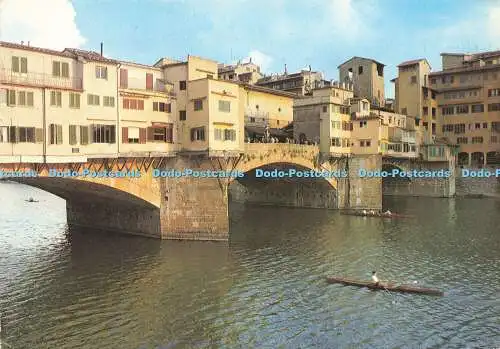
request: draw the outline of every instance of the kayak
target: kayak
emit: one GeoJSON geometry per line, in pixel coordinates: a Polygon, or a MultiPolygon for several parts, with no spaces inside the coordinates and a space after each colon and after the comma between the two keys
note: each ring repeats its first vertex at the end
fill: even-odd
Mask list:
{"type": "Polygon", "coordinates": [[[358,281],[350,279],[337,277],[327,277],[327,282],[331,284],[337,283],[340,284],[353,286],[364,287],[371,289],[380,290],[384,290],[392,292],[409,293],[444,296],[444,292],[435,289],[414,287],[410,285],[400,285],[388,283],[389,284],[376,284],[370,281],[358,281]]]}

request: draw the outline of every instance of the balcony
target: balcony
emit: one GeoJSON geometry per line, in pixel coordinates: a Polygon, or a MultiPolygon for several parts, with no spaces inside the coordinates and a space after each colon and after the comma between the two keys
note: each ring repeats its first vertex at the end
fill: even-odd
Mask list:
{"type": "Polygon", "coordinates": [[[397,143],[402,141],[403,137],[403,133],[401,129],[399,128],[394,127],[390,127],[388,131],[388,137],[390,142],[394,142],[397,143]]]}
{"type": "Polygon", "coordinates": [[[132,91],[145,92],[165,94],[171,97],[177,96],[173,90],[173,84],[166,82],[162,80],[158,79],[153,83],[153,88],[151,89],[147,88],[146,83],[146,79],[137,78],[129,77],[126,85],[120,85],[120,89],[124,89],[132,91]]]}
{"type": "Polygon", "coordinates": [[[24,85],[38,87],[56,88],[65,89],[82,90],[83,86],[81,78],[73,77],[63,78],[65,77],[56,77],[49,74],[32,72],[26,73],[22,73],[14,72],[9,69],[0,69],[0,83],[3,83],[19,85],[24,85]]]}
{"type": "Polygon", "coordinates": [[[257,122],[267,120],[269,119],[269,112],[265,112],[263,111],[246,109],[245,112],[245,118],[247,119],[254,118],[256,123],[257,122]]]}

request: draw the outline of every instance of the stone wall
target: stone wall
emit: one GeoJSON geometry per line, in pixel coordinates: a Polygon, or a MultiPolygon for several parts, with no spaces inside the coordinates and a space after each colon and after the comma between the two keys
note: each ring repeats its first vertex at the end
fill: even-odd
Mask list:
{"type": "Polygon", "coordinates": [[[336,189],[329,187],[329,183],[321,184],[316,182],[319,180],[310,180],[309,183],[302,181],[290,181],[280,180],[279,182],[269,181],[266,183],[244,185],[237,181],[235,181],[231,184],[229,192],[231,201],[264,205],[313,208],[338,209],[336,189]]]}
{"type": "MultiPolygon", "coordinates": [[[[162,195],[161,208],[161,238],[166,239],[193,240],[228,240],[229,228],[228,206],[224,186],[228,185],[227,180],[214,178],[197,178],[192,177],[166,178],[160,178],[160,190],[162,195]]],[[[210,159],[179,157],[172,160],[165,168],[201,170],[213,170],[214,167],[210,159]]]]}
{"type": "MultiPolygon", "coordinates": [[[[484,196],[491,197],[500,198],[500,177],[496,178],[494,175],[488,178],[468,177],[461,177],[461,169],[456,169],[456,196],[484,196]]],[[[470,169],[475,171],[479,171],[481,169],[470,169]]],[[[494,172],[495,170],[489,169],[489,171],[494,172]]],[[[487,168],[483,170],[488,170],[487,168]]]]}
{"type": "Polygon", "coordinates": [[[340,180],[338,188],[339,196],[339,208],[350,209],[375,209],[377,210],[382,208],[382,182],[381,178],[360,178],[359,173],[359,169],[374,170],[380,170],[382,166],[382,157],[379,155],[365,155],[367,156],[358,155],[343,161],[339,166],[341,168],[346,168],[349,174],[349,178],[340,180]]]}
{"type": "Polygon", "coordinates": [[[67,218],[68,225],[86,228],[92,230],[101,230],[157,238],[161,238],[160,227],[160,210],[156,207],[132,205],[125,205],[118,201],[118,202],[96,200],[92,197],[78,199],[71,199],[66,201],[67,218]]]}
{"type": "Polygon", "coordinates": [[[402,171],[421,170],[426,170],[435,171],[444,170],[450,171],[450,177],[444,178],[396,178],[387,177],[382,180],[383,195],[390,196],[404,196],[427,197],[451,197],[455,196],[456,190],[456,178],[455,171],[450,166],[450,164],[442,162],[419,162],[408,164],[408,168],[402,171]]]}

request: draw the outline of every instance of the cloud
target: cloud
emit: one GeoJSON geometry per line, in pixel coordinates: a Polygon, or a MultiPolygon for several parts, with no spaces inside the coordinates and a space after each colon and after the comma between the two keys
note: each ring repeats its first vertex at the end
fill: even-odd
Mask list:
{"type": "Polygon", "coordinates": [[[75,22],[76,12],[70,0],[0,0],[0,40],[14,42],[29,41],[32,46],[37,46],[59,50],[69,47],[79,48],[87,41],[80,32],[75,22]]]}
{"type": "Polygon", "coordinates": [[[252,50],[246,59],[247,61],[251,58],[253,63],[254,63],[260,66],[262,72],[268,72],[273,61],[273,58],[270,56],[265,54],[258,50],[252,50]]]}

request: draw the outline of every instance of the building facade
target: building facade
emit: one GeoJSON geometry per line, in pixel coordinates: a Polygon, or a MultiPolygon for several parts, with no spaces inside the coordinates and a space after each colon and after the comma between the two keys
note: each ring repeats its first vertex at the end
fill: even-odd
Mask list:
{"type": "Polygon", "coordinates": [[[260,68],[261,67],[254,63],[253,64],[251,58],[250,61],[246,63],[239,62],[234,65],[228,65],[222,64],[218,65],[218,71],[219,79],[226,80],[244,82],[242,83],[255,84],[263,76],[261,73],[260,68]]]}
{"type": "Polygon", "coordinates": [[[459,146],[459,152],[456,164],[464,166],[474,166],[496,165],[500,164],[500,51],[471,54],[442,54],[443,71],[431,73],[429,77],[429,86],[437,92],[438,114],[438,123],[437,134],[442,137],[459,146]]]}
{"type": "Polygon", "coordinates": [[[330,82],[323,80],[323,76],[321,72],[312,71],[310,68],[309,70],[301,70],[300,72],[288,74],[287,70],[282,74],[275,74],[261,78],[256,83],[256,85],[272,89],[285,91],[288,92],[293,93],[299,96],[311,95],[313,90],[330,84],[330,82]]]}
{"type": "Polygon", "coordinates": [[[381,63],[372,59],[360,57],[352,57],[352,58],[338,66],[339,72],[339,81],[341,82],[353,84],[353,89],[355,97],[363,98],[367,98],[373,106],[384,106],[385,102],[384,81],[384,64],[381,63]]]}
{"type": "Polygon", "coordinates": [[[437,92],[430,87],[428,79],[431,72],[431,67],[426,59],[418,59],[404,62],[398,65],[398,77],[392,80],[395,84],[395,98],[396,96],[395,111],[398,113],[410,116],[418,120],[422,127],[422,142],[428,144],[432,144],[437,134],[437,92]]]}

